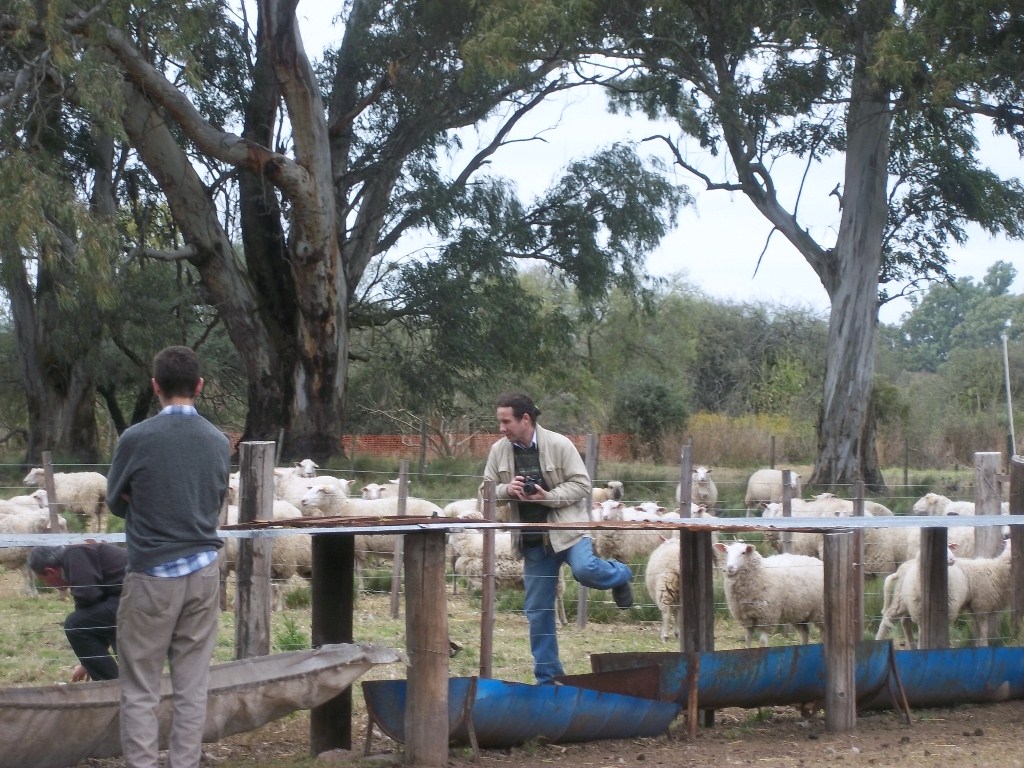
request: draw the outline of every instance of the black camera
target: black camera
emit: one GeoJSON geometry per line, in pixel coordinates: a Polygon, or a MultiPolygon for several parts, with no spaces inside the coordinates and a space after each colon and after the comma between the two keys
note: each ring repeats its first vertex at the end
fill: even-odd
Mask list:
{"type": "Polygon", "coordinates": [[[523,494],[528,496],[536,493],[539,485],[543,482],[541,477],[528,475],[524,477],[522,489],[523,494]]]}

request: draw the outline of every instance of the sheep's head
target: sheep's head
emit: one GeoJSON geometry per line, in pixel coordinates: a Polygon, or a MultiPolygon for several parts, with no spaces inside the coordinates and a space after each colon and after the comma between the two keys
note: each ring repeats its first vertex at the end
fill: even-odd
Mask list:
{"type": "Polygon", "coordinates": [[[371,500],[380,498],[384,487],[380,484],[374,483],[369,483],[361,489],[361,495],[363,499],[371,500]]]}
{"type": "Polygon", "coordinates": [[[694,468],[692,472],[692,482],[696,484],[707,483],[710,479],[711,469],[705,466],[701,465],[694,468]]]}
{"type": "Polygon", "coordinates": [[[714,549],[725,556],[723,569],[726,576],[733,576],[744,567],[745,563],[758,556],[756,548],[751,544],[738,540],[726,545],[720,542],[714,543],[714,549]]]}
{"type": "Polygon", "coordinates": [[[23,485],[29,485],[33,486],[42,484],[45,474],[43,468],[37,467],[29,471],[28,473],[22,481],[23,485]]]}
{"type": "Polygon", "coordinates": [[[599,515],[601,520],[623,520],[623,505],[618,500],[610,499],[599,503],[600,511],[599,515]]]}
{"type": "Polygon", "coordinates": [[[304,459],[303,460],[295,462],[296,471],[296,475],[302,477],[316,477],[316,469],[320,468],[312,459],[304,459]]]}
{"type": "Polygon", "coordinates": [[[317,485],[309,488],[303,496],[301,500],[301,507],[305,515],[307,510],[321,509],[330,504],[331,496],[340,496],[336,489],[329,486],[317,485]]]}

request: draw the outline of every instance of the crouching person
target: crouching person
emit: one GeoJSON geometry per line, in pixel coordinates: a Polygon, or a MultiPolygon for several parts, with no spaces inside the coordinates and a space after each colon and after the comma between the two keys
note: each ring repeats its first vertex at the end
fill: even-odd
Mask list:
{"type": "Polygon", "coordinates": [[[126,551],[115,545],[101,542],[61,546],[34,547],[29,556],[29,567],[47,586],[55,588],[68,588],[76,608],[69,614],[64,623],[65,634],[79,661],[72,675],[72,681],[114,679],[118,677],[118,665],[113,655],[116,651],[116,632],[117,614],[127,562],[126,551]]]}

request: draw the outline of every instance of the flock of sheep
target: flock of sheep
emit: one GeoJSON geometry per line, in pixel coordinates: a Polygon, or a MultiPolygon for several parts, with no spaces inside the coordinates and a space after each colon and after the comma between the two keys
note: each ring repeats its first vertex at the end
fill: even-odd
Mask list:
{"type": "MultiPolygon", "coordinates": [[[[791,625],[807,643],[811,624],[821,628],[824,616],[822,534],[793,532],[785,552],[776,537],[767,534],[764,541],[778,553],[764,555],[749,541],[713,542],[729,612],[743,629],[748,647],[757,633],[762,646],[776,627],[791,625]]],[[[350,480],[317,473],[317,465],[309,459],[274,470],[274,519],[317,516],[377,518],[399,514],[398,480],[364,485],[356,497],[350,480]]],[[[884,578],[882,619],[876,637],[883,640],[898,622],[910,643],[922,612],[918,559],[920,528],[893,527],[864,530],[864,571],[884,578]]],[[[991,617],[1009,606],[1009,545],[994,557],[975,557],[973,527],[948,528],[949,617],[972,614],[976,644],[987,644],[991,617]]],[[[592,535],[598,555],[644,566],[646,590],[661,613],[661,640],[678,633],[673,626],[681,597],[678,535],[659,529],[596,529],[592,535]]],[[[783,497],[789,495],[792,516],[839,517],[853,514],[853,502],[826,493],[809,500],[801,499],[800,475],[790,472],[790,492],[784,495],[782,470],[761,469],[749,476],[745,497],[748,515],[760,509],[765,517],[781,515],[783,497]]],[[[81,516],[87,531],[103,530],[106,480],[97,472],[54,473],[54,487],[62,512],[81,516]]],[[[680,515],[653,502],[626,505],[622,482],[612,481],[593,490],[592,520],[669,520],[680,515]]],[[[52,529],[45,489],[0,502],[0,533],[43,533],[52,529]]],[[[311,536],[303,534],[273,538],[272,578],[276,586],[312,576],[311,536]]],[[[478,587],[485,571],[482,532],[469,528],[450,533],[449,548],[453,572],[478,587]]],[[[522,587],[522,563],[512,555],[510,533],[496,530],[494,573],[497,587],[522,587]]],[[[405,498],[406,515],[482,518],[478,499],[459,499],[443,507],[413,496],[405,498]]],[[[691,477],[690,516],[713,516],[719,496],[709,468],[697,466],[691,477]]],[[[355,538],[357,577],[362,589],[366,565],[372,558],[389,558],[394,549],[393,535],[362,535],[355,538]]],[[[915,515],[973,515],[973,502],[955,502],[930,492],[913,504],[915,515]]],[[[26,589],[35,591],[35,580],[27,570],[27,548],[0,548],[0,566],[26,570],[26,589]]],[[[237,522],[238,473],[230,479],[226,523],[237,522]]],[[[227,568],[232,569],[237,558],[237,538],[226,539],[227,568]]],[[[865,502],[865,515],[892,515],[891,511],[876,502],[865,502]]],[[[43,484],[43,469],[35,468],[23,479],[26,486],[43,484]]],[[[566,622],[563,603],[564,579],[560,575],[557,608],[560,621],[566,622]]],[[[62,530],[68,530],[65,517],[57,517],[62,530]]]]}

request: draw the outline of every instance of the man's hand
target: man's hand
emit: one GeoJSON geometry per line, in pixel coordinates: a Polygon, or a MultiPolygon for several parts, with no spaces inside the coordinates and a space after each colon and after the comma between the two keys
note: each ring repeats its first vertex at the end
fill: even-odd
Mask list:
{"type": "Polygon", "coordinates": [[[92,680],[86,669],[80,664],[75,667],[71,679],[72,683],[92,680]]]}
{"type": "Polygon", "coordinates": [[[524,493],[524,487],[525,477],[517,475],[508,486],[508,492],[520,500],[537,501],[548,499],[548,493],[537,484],[535,493],[528,495],[524,493]]]}

